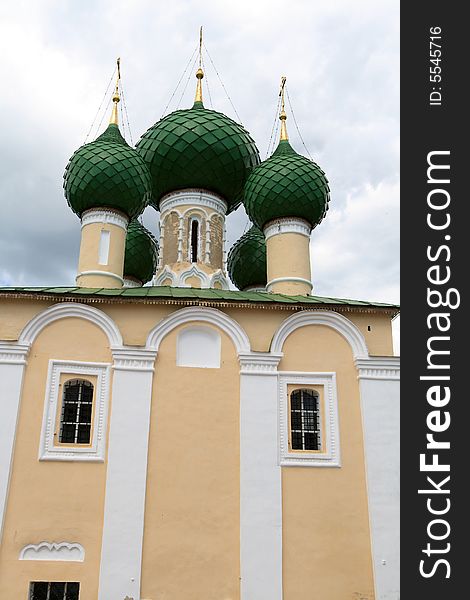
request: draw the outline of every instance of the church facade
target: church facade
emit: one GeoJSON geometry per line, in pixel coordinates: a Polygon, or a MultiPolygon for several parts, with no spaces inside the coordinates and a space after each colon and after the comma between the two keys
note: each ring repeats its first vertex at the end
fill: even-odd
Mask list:
{"type": "Polygon", "coordinates": [[[242,126],[220,113],[204,108],[202,96],[203,71],[198,69],[195,105],[164,117],[144,134],[134,150],[123,140],[118,123],[119,83],[113,96],[114,106],[109,126],[101,136],[75,151],[65,171],[64,190],[69,207],[81,218],[81,244],[75,288],[0,288],[0,380],[3,417],[0,423],[0,598],[43,600],[398,600],[398,477],[399,359],[393,355],[391,321],[399,309],[394,305],[312,296],[309,250],[310,233],[327,214],[330,188],[321,167],[295,152],[288,139],[283,101],[279,145],[271,157],[262,163],[254,141],[242,126]],[[225,216],[243,203],[253,225],[225,256],[225,216]],[[150,202],[160,213],[159,243],[139,222],[138,217],[150,202]],[[229,277],[239,290],[230,289],[229,277]]]}

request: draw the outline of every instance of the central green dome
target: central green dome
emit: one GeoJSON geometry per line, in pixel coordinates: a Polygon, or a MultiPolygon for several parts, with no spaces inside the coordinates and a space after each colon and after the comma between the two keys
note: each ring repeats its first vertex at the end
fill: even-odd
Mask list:
{"type": "Polygon", "coordinates": [[[64,192],[68,203],[72,210],[79,216],[88,209],[107,207],[117,209],[124,213],[131,219],[141,214],[151,199],[151,179],[146,165],[141,156],[127,144],[120,132],[117,124],[110,124],[104,133],[92,142],[81,146],[71,157],[65,171],[64,178],[64,192]]]}
{"type": "Polygon", "coordinates": [[[143,135],[135,147],[148,166],[152,177],[153,191],[152,204],[158,209],[160,199],[167,193],[187,188],[201,188],[221,195],[227,202],[229,212],[235,209],[242,201],[244,184],[251,170],[260,163],[259,153],[251,136],[242,126],[220,112],[205,109],[202,102],[195,102],[192,108],[173,112],[156,123],[143,135]]]}

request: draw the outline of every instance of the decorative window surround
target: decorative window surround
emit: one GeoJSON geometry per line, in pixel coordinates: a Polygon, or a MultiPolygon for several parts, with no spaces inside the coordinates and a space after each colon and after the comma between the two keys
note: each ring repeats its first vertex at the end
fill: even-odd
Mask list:
{"type": "Polygon", "coordinates": [[[289,218],[281,218],[271,221],[265,226],[263,230],[266,240],[276,235],[287,233],[296,233],[309,238],[312,230],[311,226],[306,220],[287,217],[289,218]]]}
{"type": "Polygon", "coordinates": [[[81,219],[81,227],[94,223],[116,225],[127,231],[128,221],[129,223],[128,217],[122,213],[112,209],[99,208],[97,209],[93,208],[83,212],[81,219]]]}
{"type": "Polygon", "coordinates": [[[105,457],[106,427],[109,391],[109,377],[110,365],[105,363],[90,363],[56,360],[50,360],[46,391],[43,421],[40,439],[39,460],[103,462],[105,457]],[[57,419],[62,400],[60,396],[60,378],[62,374],[70,374],[71,378],[86,378],[86,376],[96,376],[97,380],[94,399],[94,413],[92,427],[92,439],[90,445],[54,445],[57,419]]]}
{"type": "Polygon", "coordinates": [[[85,551],[82,545],[78,543],[62,542],[48,542],[44,541],[37,544],[29,544],[22,549],[19,556],[19,560],[48,561],[60,561],[83,562],[85,558],[85,551]]]}
{"type": "Polygon", "coordinates": [[[356,359],[355,364],[358,371],[358,379],[398,380],[400,379],[400,357],[368,357],[370,358],[356,359]]]}
{"type": "Polygon", "coordinates": [[[311,373],[297,372],[279,372],[279,388],[278,392],[279,402],[280,459],[280,465],[287,466],[332,467],[340,467],[339,428],[336,383],[336,374],[332,372],[311,373]],[[322,386],[324,391],[324,400],[321,409],[321,421],[322,425],[321,436],[326,449],[322,452],[290,451],[288,443],[289,433],[289,410],[288,385],[308,386],[322,386]]]}
{"type": "Polygon", "coordinates": [[[182,216],[180,212],[177,210],[179,206],[185,206],[209,208],[223,215],[227,213],[227,204],[223,198],[209,191],[200,189],[185,189],[178,191],[169,193],[160,200],[160,211],[162,216],[167,212],[174,210],[182,216]]]}

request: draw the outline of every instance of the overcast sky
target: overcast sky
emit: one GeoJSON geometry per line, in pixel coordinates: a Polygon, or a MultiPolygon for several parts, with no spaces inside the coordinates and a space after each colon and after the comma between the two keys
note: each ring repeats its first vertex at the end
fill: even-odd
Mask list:
{"type": "MultiPolygon", "coordinates": [[[[198,27],[203,24],[205,45],[243,123],[257,143],[262,159],[266,157],[277,105],[280,76],[287,75],[287,87],[300,133],[311,156],[325,170],[331,186],[331,202],[327,218],[312,234],[311,248],[314,294],[390,302],[399,302],[399,0],[289,0],[172,0],[17,0],[0,5],[0,71],[2,92],[0,96],[0,285],[74,285],[80,238],[79,220],[66,205],[62,189],[63,170],[72,152],[83,143],[98,110],[115,65],[116,57],[120,56],[127,111],[134,143],[160,118],[198,42],[198,27]]],[[[205,105],[238,119],[206,53],[205,105]]],[[[228,248],[246,230],[247,218],[242,208],[227,219],[228,248]]],[[[292,145],[298,152],[306,154],[288,105],[288,128],[292,145]]],[[[179,107],[191,107],[196,83],[193,72],[179,107]]],[[[143,216],[145,225],[156,233],[158,213],[148,207],[143,216]]],[[[184,78],[167,112],[176,109],[188,77],[184,78]]],[[[107,97],[94,128],[106,112],[99,134],[108,120],[107,97]]]]}

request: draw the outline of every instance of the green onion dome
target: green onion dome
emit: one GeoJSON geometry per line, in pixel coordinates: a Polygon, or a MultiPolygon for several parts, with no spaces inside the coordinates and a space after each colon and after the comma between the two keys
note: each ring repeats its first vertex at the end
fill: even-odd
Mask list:
{"type": "Polygon", "coordinates": [[[244,192],[244,206],[251,220],[261,229],[271,220],[284,217],[294,217],[301,218],[309,222],[313,228],[320,223],[326,214],[330,195],[328,183],[324,172],[316,163],[296,153],[291,146],[288,140],[281,140],[273,155],[252,171],[247,181],[244,192]]]}
{"type": "Polygon", "coordinates": [[[201,101],[196,101],[191,109],[178,110],[166,116],[150,128],[140,139],[136,148],[148,166],[152,177],[153,195],[152,204],[158,209],[160,199],[167,193],[186,188],[201,188],[221,195],[227,201],[229,213],[241,203],[244,185],[252,168],[260,163],[259,154],[252,137],[242,126],[220,112],[205,109],[201,101]]]}
{"type": "Polygon", "coordinates": [[[157,241],[150,231],[149,231],[137,220],[132,220],[128,226],[125,249],[124,270],[124,278],[131,278],[144,284],[151,280],[155,273],[157,265],[158,253],[159,250],[157,241]]]}
{"type": "Polygon", "coordinates": [[[259,228],[253,225],[231,248],[228,255],[227,268],[232,282],[241,290],[251,287],[266,287],[267,281],[266,244],[264,235],[259,228]]]}
{"type": "Polygon", "coordinates": [[[94,141],[80,147],[72,156],[66,168],[64,176],[64,190],[67,201],[71,209],[79,216],[88,209],[106,207],[117,209],[126,214],[129,218],[133,218],[141,214],[151,199],[151,179],[146,165],[142,158],[134,149],[130,147],[120,133],[118,125],[111,123],[103,134],[94,141]]]}

